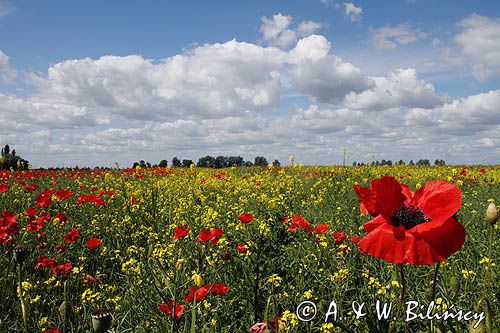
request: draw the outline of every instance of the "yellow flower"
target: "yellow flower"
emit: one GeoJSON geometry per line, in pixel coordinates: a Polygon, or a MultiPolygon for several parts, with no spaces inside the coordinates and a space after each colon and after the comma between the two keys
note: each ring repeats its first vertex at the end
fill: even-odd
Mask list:
{"type": "Polygon", "coordinates": [[[203,285],[204,282],[201,276],[194,271],[191,273],[193,274],[192,277],[193,282],[199,287],[203,285]]]}
{"type": "Polygon", "coordinates": [[[304,297],[307,299],[311,299],[313,297],[313,293],[312,290],[306,290],[308,291],[304,292],[304,297]]]}

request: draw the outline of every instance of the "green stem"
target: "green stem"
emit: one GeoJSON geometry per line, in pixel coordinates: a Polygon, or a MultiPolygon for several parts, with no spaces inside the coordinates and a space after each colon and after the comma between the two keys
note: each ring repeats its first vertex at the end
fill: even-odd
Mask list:
{"type": "Polygon", "coordinates": [[[68,309],[67,296],[67,282],[68,281],[64,280],[63,285],[63,301],[64,307],[63,305],[62,317],[63,321],[62,332],[65,333],[66,329],[66,322],[68,309]]]}
{"type": "MultiPolygon", "coordinates": [[[[437,262],[434,272],[432,286],[431,300],[429,301],[433,302],[435,301],[436,293],[437,279],[440,266],[440,262],[437,262]]],[[[428,332],[431,332],[432,330],[432,321],[433,320],[429,321],[428,332]]]]}
{"type": "Polygon", "coordinates": [[[23,295],[22,280],[22,264],[19,264],[18,275],[18,282],[19,294],[21,306],[22,315],[23,323],[23,331],[24,333],[28,333],[27,324],[27,313],[24,299],[23,295]]]}
{"type": "MultiPolygon", "coordinates": [[[[488,261],[485,271],[483,285],[483,292],[482,299],[486,299],[487,293],[487,286],[490,268],[489,263],[488,261]]],[[[492,225],[490,228],[489,242],[487,258],[491,261],[493,242],[494,232],[494,228],[492,225]]]]}
{"type": "MultiPolygon", "coordinates": [[[[398,264],[397,266],[397,270],[396,270],[398,282],[400,286],[400,305],[401,314],[402,316],[405,312],[404,308],[405,306],[405,297],[406,289],[404,273],[404,268],[403,264],[398,264]]],[[[407,332],[408,330],[408,324],[405,319],[404,323],[404,327],[405,327],[404,331],[407,332]]]]}

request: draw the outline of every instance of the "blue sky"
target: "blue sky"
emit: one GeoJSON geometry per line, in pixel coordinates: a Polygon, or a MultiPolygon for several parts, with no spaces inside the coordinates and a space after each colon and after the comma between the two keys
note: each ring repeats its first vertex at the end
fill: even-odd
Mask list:
{"type": "Polygon", "coordinates": [[[350,161],[369,161],[374,150],[380,159],[442,158],[451,163],[498,163],[500,159],[500,113],[500,4],[493,1],[337,1],[333,0],[283,1],[84,1],[0,1],[0,121],[0,144],[8,143],[36,166],[75,165],[112,165],[115,160],[125,166],[140,158],[154,162],[175,157],[195,159],[203,155],[242,155],[248,160],[259,154],[285,161],[291,153],[307,165],[340,163],[344,147],[350,152],[350,161]]]}

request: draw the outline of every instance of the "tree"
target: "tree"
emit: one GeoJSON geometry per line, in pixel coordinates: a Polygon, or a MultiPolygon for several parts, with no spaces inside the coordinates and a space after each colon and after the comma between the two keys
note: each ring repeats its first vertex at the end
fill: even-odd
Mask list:
{"type": "Polygon", "coordinates": [[[215,159],[213,156],[207,155],[207,156],[200,158],[197,164],[198,167],[207,167],[214,168],[215,166],[215,159]]]}
{"type": "Polygon", "coordinates": [[[182,166],[187,168],[191,166],[192,165],[194,165],[194,162],[192,160],[184,159],[182,162],[182,166]]]}
{"type": "Polygon", "coordinates": [[[261,156],[257,156],[256,158],[255,156],[254,164],[255,166],[259,166],[263,167],[268,166],[268,162],[266,158],[261,156]]]}
{"type": "Polygon", "coordinates": [[[215,158],[215,168],[223,168],[228,166],[228,158],[224,156],[219,156],[215,158]]]}
{"type": "Polygon", "coordinates": [[[434,163],[434,165],[446,165],[445,161],[441,159],[436,159],[434,163]]]}
{"type": "Polygon", "coordinates": [[[272,164],[273,166],[277,167],[281,166],[281,164],[278,159],[275,159],[272,164]]]}
{"type": "Polygon", "coordinates": [[[172,166],[175,167],[179,167],[181,166],[181,162],[177,157],[173,157],[172,162],[172,166]]]}
{"type": "Polygon", "coordinates": [[[244,162],[243,163],[243,158],[240,156],[232,156],[228,158],[228,166],[233,167],[231,166],[235,166],[239,167],[242,166],[244,162]]]}
{"type": "Polygon", "coordinates": [[[247,167],[252,167],[253,165],[254,164],[250,161],[246,161],[245,163],[244,161],[244,165],[247,167]]]}
{"type": "Polygon", "coordinates": [[[29,162],[16,155],[15,148],[11,154],[9,145],[6,145],[1,149],[0,168],[2,170],[11,170],[9,169],[18,170],[26,170],[29,166],[29,162]]]}
{"type": "Polygon", "coordinates": [[[161,160],[158,166],[161,167],[167,167],[168,165],[168,161],[164,159],[162,160],[161,160]]]}

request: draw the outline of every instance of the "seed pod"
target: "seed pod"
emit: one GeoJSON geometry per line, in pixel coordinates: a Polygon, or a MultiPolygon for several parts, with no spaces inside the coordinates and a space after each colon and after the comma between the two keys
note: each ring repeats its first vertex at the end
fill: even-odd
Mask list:
{"type": "Polygon", "coordinates": [[[460,289],[460,283],[459,279],[454,276],[450,279],[450,288],[454,293],[458,293],[460,289]]]}
{"type": "Polygon", "coordinates": [[[25,260],[27,257],[28,253],[28,249],[26,246],[22,245],[17,245],[13,250],[13,256],[16,262],[20,264],[22,264],[25,260]]]}
{"type": "Polygon", "coordinates": [[[92,319],[92,323],[93,329],[95,333],[104,333],[108,331],[111,326],[112,322],[112,318],[111,313],[109,310],[105,309],[99,309],[95,311],[91,314],[92,319]]]}
{"type": "Polygon", "coordinates": [[[487,209],[486,212],[486,218],[487,222],[491,225],[493,225],[497,222],[498,218],[498,211],[495,204],[493,202],[489,204],[487,209]]]}

